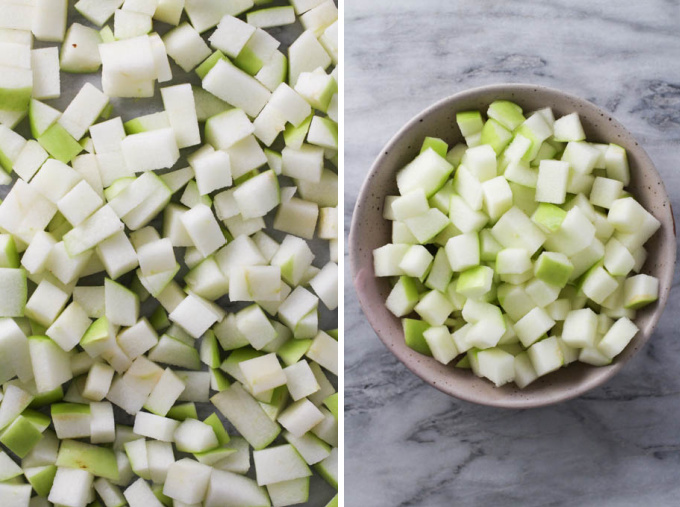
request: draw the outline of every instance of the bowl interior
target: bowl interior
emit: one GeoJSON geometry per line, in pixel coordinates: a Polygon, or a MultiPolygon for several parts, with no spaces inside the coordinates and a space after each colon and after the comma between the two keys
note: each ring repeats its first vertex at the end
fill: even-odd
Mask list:
{"type": "Polygon", "coordinates": [[[442,100],[414,118],[397,133],[382,151],[371,169],[358,198],[350,230],[350,247],[351,267],[357,294],[365,314],[381,340],[413,372],[443,392],[472,402],[501,407],[522,408],[545,405],[572,398],[604,382],[616,373],[648,340],[665,306],[672,281],[676,252],[674,225],[670,202],[662,181],[651,160],[627,130],[606,112],[589,102],[553,89],[531,85],[508,84],[473,89],[442,100]],[[384,303],[390,289],[388,278],[374,278],[372,251],[391,241],[391,223],[382,218],[384,196],[397,194],[396,173],[416,156],[425,137],[432,136],[443,138],[450,146],[463,140],[454,118],[457,112],[467,110],[486,110],[490,102],[500,99],[510,100],[517,103],[527,112],[550,106],[557,117],[574,112],[579,113],[588,141],[620,144],[627,150],[631,173],[631,183],[628,187],[639,202],[661,222],[661,228],[646,245],[648,257],[642,272],[658,277],[660,281],[659,301],[639,311],[635,321],[641,330],[628,347],[608,366],[597,367],[576,363],[539,379],[522,390],[511,384],[496,389],[488,380],[478,378],[469,371],[442,364],[431,358],[417,353],[405,345],[400,321],[385,308],[384,303]]]}

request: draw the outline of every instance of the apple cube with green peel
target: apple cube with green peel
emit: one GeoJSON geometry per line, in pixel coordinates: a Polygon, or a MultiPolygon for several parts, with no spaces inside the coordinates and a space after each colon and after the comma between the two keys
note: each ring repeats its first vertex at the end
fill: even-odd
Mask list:
{"type": "Polygon", "coordinates": [[[659,291],[659,281],[654,277],[644,274],[640,274],[627,279],[624,284],[624,308],[635,309],[641,308],[657,300],[659,291]]]}
{"type": "Polygon", "coordinates": [[[245,439],[256,449],[262,449],[270,444],[280,432],[280,427],[269,418],[257,401],[238,384],[233,384],[229,388],[213,396],[211,400],[216,407],[234,426],[245,439]]]}
{"type": "Polygon", "coordinates": [[[0,442],[12,452],[21,458],[25,457],[29,452],[43,437],[42,433],[38,427],[26,417],[20,415],[8,426],[0,434],[0,442]]]}
{"type": "Polygon", "coordinates": [[[46,498],[51,490],[56,473],[57,467],[53,465],[45,465],[39,467],[25,468],[25,475],[31,485],[38,495],[40,497],[46,498]]]}
{"type": "Polygon", "coordinates": [[[406,345],[420,353],[426,355],[433,355],[424,337],[424,333],[431,327],[428,323],[420,320],[404,318],[402,322],[405,337],[406,345]]]}
{"type": "Polygon", "coordinates": [[[534,273],[537,278],[545,282],[555,286],[564,287],[567,283],[574,268],[567,256],[563,254],[554,252],[542,252],[539,256],[534,265],[534,273]]]}
{"type": "Polygon", "coordinates": [[[118,466],[114,452],[110,449],[81,442],[74,440],[66,440],[61,443],[56,463],[57,467],[76,468],[85,470],[95,476],[102,477],[116,482],[119,478],[118,466]]]}
{"type": "Polygon", "coordinates": [[[28,110],[31,99],[33,88],[33,75],[31,69],[11,68],[11,72],[3,72],[0,82],[0,109],[7,111],[24,111],[28,110]]]}
{"type": "Polygon", "coordinates": [[[530,219],[545,233],[548,234],[553,233],[559,230],[567,214],[564,210],[555,205],[547,203],[540,203],[538,207],[530,219]]]}
{"type": "Polygon", "coordinates": [[[91,417],[90,405],[74,403],[59,403],[51,405],[51,414],[57,437],[62,439],[67,438],[78,438],[89,437],[91,433],[90,425],[91,417]]]}
{"type": "Polygon", "coordinates": [[[332,486],[336,489],[338,489],[338,447],[332,449],[331,454],[326,458],[320,462],[314,465],[315,470],[332,486]]]}

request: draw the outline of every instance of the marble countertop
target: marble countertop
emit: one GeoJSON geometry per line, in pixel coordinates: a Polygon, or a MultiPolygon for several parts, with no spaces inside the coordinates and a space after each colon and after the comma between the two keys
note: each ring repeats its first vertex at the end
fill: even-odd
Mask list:
{"type": "MultiPolygon", "coordinates": [[[[677,505],[680,492],[680,342],[676,328],[679,320],[678,275],[667,309],[651,342],[610,382],[580,398],[551,407],[533,410],[509,411],[478,406],[454,399],[433,389],[409,372],[379,341],[362,314],[347,272],[345,316],[346,349],[345,495],[347,506],[544,506],[548,505],[601,506],[677,505]]],[[[502,82],[530,82],[559,88],[590,100],[608,110],[634,133],[661,171],[676,210],[680,210],[680,104],[680,3],[676,0],[646,0],[642,2],[583,0],[528,1],[428,0],[347,0],[345,34],[346,143],[345,220],[349,225],[356,196],[372,162],[388,139],[409,119],[436,100],[471,87],[502,82]]]]}

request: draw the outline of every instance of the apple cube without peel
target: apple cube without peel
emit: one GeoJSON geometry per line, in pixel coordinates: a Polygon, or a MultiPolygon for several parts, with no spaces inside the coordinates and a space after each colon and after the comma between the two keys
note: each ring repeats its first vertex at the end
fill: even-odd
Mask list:
{"type": "Polygon", "coordinates": [[[234,108],[209,118],[206,122],[206,140],[216,149],[225,150],[252,134],[254,132],[252,124],[242,109],[234,108]]]}
{"type": "Polygon", "coordinates": [[[78,303],[74,302],[69,305],[46,331],[46,335],[56,342],[63,350],[68,351],[72,350],[80,341],[92,322],[83,308],[78,303]]]}
{"type": "Polygon", "coordinates": [[[514,363],[514,382],[522,389],[538,378],[538,376],[534,368],[527,352],[526,351],[515,356],[514,363]]]}
{"type": "Polygon", "coordinates": [[[93,482],[94,489],[105,504],[116,505],[121,505],[125,503],[125,497],[118,486],[103,478],[98,478],[93,482]]]}
{"type": "Polygon", "coordinates": [[[456,236],[448,240],[446,246],[446,252],[449,263],[453,271],[463,271],[471,267],[478,265],[480,261],[479,242],[478,234],[474,232],[470,232],[462,235],[456,236]]]}
{"type": "Polygon", "coordinates": [[[562,352],[556,337],[550,337],[533,344],[528,350],[528,354],[537,375],[542,376],[558,369],[564,364],[564,360],[562,352]]]}
{"type": "Polygon", "coordinates": [[[456,346],[447,327],[445,326],[441,326],[437,327],[431,327],[423,333],[423,337],[425,338],[434,358],[443,364],[447,364],[453,360],[458,355],[458,351],[456,346]]]}
{"type": "Polygon", "coordinates": [[[24,310],[27,303],[27,289],[26,270],[18,268],[0,268],[0,284],[3,288],[2,295],[0,295],[0,316],[5,317],[19,317],[24,315],[24,310]]]}
{"type": "Polygon", "coordinates": [[[47,327],[51,325],[62,310],[68,300],[69,295],[47,280],[41,281],[26,304],[25,308],[27,316],[47,327]]]}
{"type": "Polygon", "coordinates": [[[311,471],[305,462],[293,446],[289,444],[286,444],[254,452],[253,457],[256,473],[257,481],[259,485],[264,485],[311,476],[311,471]],[[286,465],[281,466],[282,462],[286,465]]]}
{"type": "Polygon", "coordinates": [[[158,382],[154,387],[144,405],[146,409],[155,414],[165,416],[185,389],[185,383],[169,368],[165,369],[158,382]]]}
{"type": "Polygon", "coordinates": [[[168,87],[161,89],[161,94],[166,112],[172,128],[175,132],[178,148],[184,148],[196,145],[200,143],[200,134],[199,132],[193,93],[189,84],[185,84],[168,87]]]}
{"type": "Polygon", "coordinates": [[[139,298],[136,294],[125,287],[107,278],[105,281],[105,291],[106,315],[110,323],[115,325],[132,326],[137,322],[139,314],[139,298]]]}
{"type": "Polygon", "coordinates": [[[81,89],[59,119],[58,122],[74,139],[78,140],[82,138],[92,124],[94,123],[108,103],[109,98],[103,93],[90,83],[86,83],[81,89]]]}
{"type": "Polygon", "coordinates": [[[137,475],[145,479],[149,479],[150,478],[146,440],[143,438],[138,439],[133,439],[123,444],[124,449],[132,470],[137,475]]]}
{"type": "Polygon", "coordinates": [[[70,190],[74,188],[81,178],[79,174],[65,163],[52,159],[48,159],[41,168],[32,180],[30,185],[52,202],[56,204],[59,200],[65,196],[70,190]]]}
{"type": "Polygon", "coordinates": [[[192,295],[188,295],[169,315],[169,319],[181,326],[184,329],[194,338],[198,338],[208,329],[219,320],[212,310],[207,307],[205,302],[199,297],[192,295]]]}
{"type": "Polygon", "coordinates": [[[515,330],[520,340],[525,347],[528,347],[536,341],[555,325],[555,321],[552,320],[542,308],[535,308],[515,323],[515,330]]]}
{"type": "Polygon", "coordinates": [[[13,167],[14,171],[23,179],[28,182],[41,167],[48,157],[48,154],[42,146],[35,140],[28,140],[17,157],[13,167]]]}
{"type": "Polygon", "coordinates": [[[164,442],[173,442],[175,433],[180,423],[177,421],[161,416],[144,412],[138,412],[135,418],[134,426],[133,430],[135,434],[145,437],[164,442]]]}
{"type": "Polygon", "coordinates": [[[136,172],[141,172],[167,168],[171,168],[179,158],[179,151],[174,131],[170,128],[165,128],[157,130],[135,134],[128,136],[122,141],[121,146],[124,158],[127,166],[136,172]]]}
{"type": "Polygon", "coordinates": [[[82,393],[83,397],[95,401],[101,401],[109,391],[115,371],[112,367],[103,363],[95,363],[90,370],[88,374],[86,383],[82,393]]]}
{"type": "Polygon", "coordinates": [[[162,505],[155,495],[148,483],[142,478],[139,479],[125,489],[124,494],[125,498],[130,505],[149,506],[158,507],[162,505]]]}
{"type": "Polygon", "coordinates": [[[271,353],[260,357],[241,362],[239,365],[248,386],[253,394],[257,395],[280,386],[286,384],[287,378],[275,354],[271,353]]]}
{"type": "Polygon", "coordinates": [[[101,65],[101,58],[99,54],[98,44],[102,42],[101,35],[95,30],[78,23],[73,23],[66,33],[64,42],[62,46],[60,58],[60,68],[65,72],[82,73],[96,72],[101,65]]]}
{"type": "Polygon", "coordinates": [[[421,278],[425,275],[431,264],[434,258],[424,246],[420,245],[413,245],[406,251],[399,264],[399,268],[407,275],[416,278],[421,278]]]}
{"type": "MultiPolygon", "coordinates": [[[[23,332],[13,319],[5,318],[0,318],[0,355],[3,359],[0,363],[0,378],[7,380],[17,375],[22,382],[28,382],[33,378],[33,374],[28,342],[23,332]]],[[[7,402],[8,409],[13,403],[7,402]]],[[[8,395],[7,389],[5,392],[5,399],[8,395]]],[[[0,407],[0,415],[4,412],[0,407]]],[[[14,388],[10,390],[19,393],[14,388]]],[[[0,422],[0,430],[3,425],[0,422]]],[[[0,420],[4,419],[0,416],[0,420]]]]}
{"type": "Polygon", "coordinates": [[[566,197],[567,185],[567,180],[569,172],[569,163],[561,161],[542,160],[539,167],[538,179],[536,186],[536,200],[540,202],[559,204],[564,203],[566,197]]]}
{"type": "Polygon", "coordinates": [[[295,88],[299,77],[302,73],[314,71],[319,68],[322,70],[326,69],[332,62],[331,58],[317,39],[315,33],[307,29],[292,43],[288,50],[289,62],[289,84],[295,88]]]}
{"type": "Polygon", "coordinates": [[[213,47],[220,50],[232,58],[236,58],[249,40],[255,32],[256,28],[241,20],[233,16],[225,15],[220,21],[216,29],[210,37],[209,40],[213,47]]]}
{"type": "Polygon", "coordinates": [[[335,310],[338,305],[338,268],[337,264],[330,262],[321,269],[321,271],[310,281],[310,285],[317,295],[329,310],[335,310]]]}
{"type": "Polygon", "coordinates": [[[478,363],[478,371],[480,375],[492,381],[498,387],[514,380],[514,356],[498,348],[494,348],[486,350],[481,350],[476,353],[476,359],[478,363]]]}
{"type": "Polygon", "coordinates": [[[203,80],[203,88],[229,104],[241,109],[251,117],[257,116],[271,96],[271,92],[256,80],[230,63],[224,60],[219,60],[203,80]]]}
{"type": "Polygon", "coordinates": [[[209,255],[226,243],[226,241],[210,208],[203,204],[199,204],[182,215],[181,221],[185,228],[193,243],[205,257],[209,255]]]}
{"type": "Polygon", "coordinates": [[[204,452],[218,447],[219,443],[212,427],[203,422],[192,419],[185,419],[177,428],[174,433],[174,441],[179,451],[197,453],[204,452]]]}
{"type": "Polygon", "coordinates": [[[206,507],[219,507],[225,503],[245,505],[267,505],[270,501],[264,488],[258,485],[253,479],[239,474],[224,470],[213,469],[210,479],[210,483],[205,501],[206,507]]]}
{"type": "Polygon", "coordinates": [[[169,468],[175,461],[173,448],[171,443],[158,441],[147,441],[147,450],[149,473],[151,480],[155,483],[164,483],[166,479],[169,468]]]}
{"type": "Polygon", "coordinates": [[[78,255],[92,248],[117,232],[123,230],[124,226],[113,210],[108,206],[104,206],[79,225],[64,235],[64,244],[68,253],[72,256],[78,255]]]}

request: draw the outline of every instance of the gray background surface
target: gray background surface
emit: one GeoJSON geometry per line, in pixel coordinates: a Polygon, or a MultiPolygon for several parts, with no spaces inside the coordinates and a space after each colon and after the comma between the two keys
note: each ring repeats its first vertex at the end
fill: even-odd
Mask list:
{"type": "MultiPolygon", "coordinates": [[[[428,386],[399,363],[376,337],[359,308],[348,272],[345,276],[346,356],[346,505],[351,506],[590,506],[677,505],[680,485],[680,348],[678,333],[677,275],[669,305],[651,342],[609,383],[573,401],[542,409],[511,411],[482,407],[453,399],[428,386]]],[[[585,0],[526,1],[348,0],[346,7],[346,133],[345,224],[349,224],[359,189],[378,151],[405,122],[438,99],[475,86],[506,82],[538,83],[581,96],[607,109],[632,132],[650,155],[664,179],[676,210],[680,210],[678,162],[680,158],[680,4],[677,0],[633,2],[585,0]]]]}

